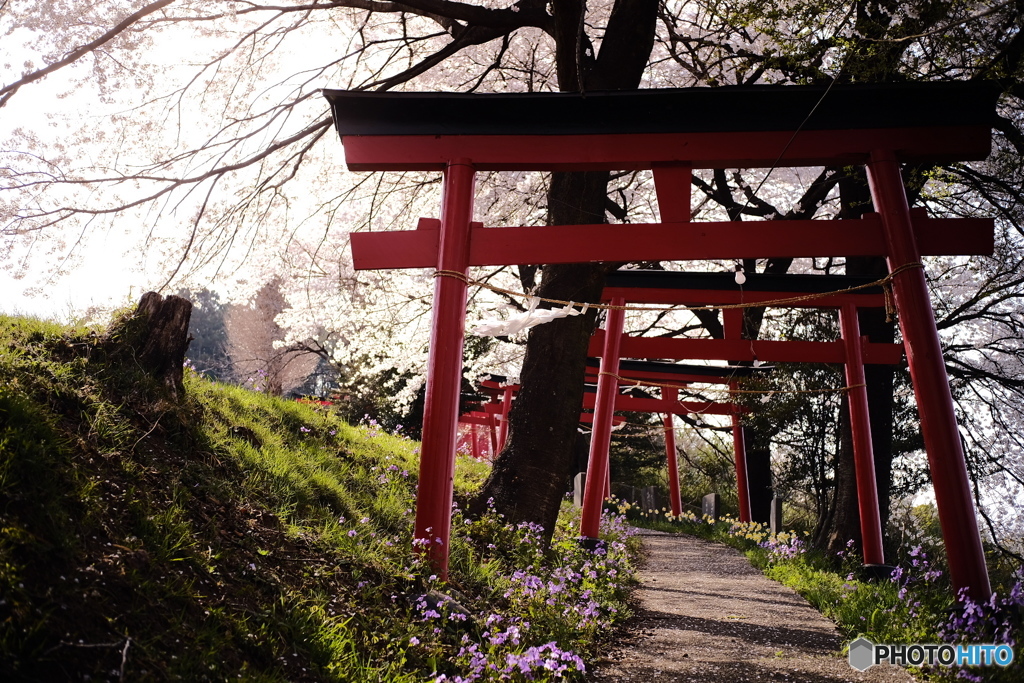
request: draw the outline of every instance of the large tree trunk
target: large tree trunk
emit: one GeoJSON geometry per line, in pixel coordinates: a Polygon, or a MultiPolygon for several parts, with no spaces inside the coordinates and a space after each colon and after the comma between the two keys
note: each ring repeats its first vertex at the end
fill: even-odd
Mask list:
{"type": "Polygon", "coordinates": [[[752,521],[769,525],[771,512],[771,504],[774,494],[771,464],[770,434],[764,434],[751,427],[747,426],[743,428],[746,445],[749,502],[752,521]]]}
{"type": "Polygon", "coordinates": [[[829,553],[834,554],[845,549],[848,541],[853,540],[856,547],[861,546],[861,535],[851,426],[848,397],[844,394],[840,403],[840,441],[834,468],[834,485],[827,525],[821,526],[818,530],[820,536],[815,539],[815,545],[825,548],[829,553]]]}
{"type": "MultiPolygon", "coordinates": [[[[574,448],[582,405],[587,347],[594,327],[595,316],[593,310],[585,315],[561,319],[532,328],[521,375],[521,389],[509,415],[509,433],[506,445],[497,458],[478,500],[486,502],[492,498],[496,510],[514,522],[526,521],[541,524],[549,533],[553,530],[559,507],[575,462],[574,448]]],[[[555,298],[591,302],[599,299],[606,269],[602,266],[588,264],[547,268],[538,295],[555,298]]]]}
{"type": "MultiPolygon", "coordinates": [[[[560,319],[531,329],[521,374],[521,389],[509,415],[509,436],[475,505],[477,509],[492,499],[496,510],[511,521],[540,523],[550,537],[574,462],[574,447],[582,404],[587,348],[597,318],[593,309],[585,315],[560,319]]],[[[616,0],[598,56],[595,60],[592,45],[583,31],[581,13],[586,6],[579,0],[554,0],[557,72],[561,91],[637,89],[653,45],[657,0],[616,0]]],[[[548,221],[550,225],[605,223],[609,174],[604,172],[553,173],[548,196],[548,221]]],[[[607,272],[619,264],[569,264],[543,267],[538,296],[582,302],[598,302],[607,272]]]]}
{"type": "MultiPolygon", "coordinates": [[[[865,370],[876,481],[883,537],[888,523],[893,455],[892,448],[894,367],[886,365],[866,365],[865,370]]],[[[836,552],[844,548],[848,540],[853,539],[858,548],[861,540],[858,500],[854,475],[852,445],[849,422],[844,411],[842,424],[842,442],[836,467],[835,489],[829,526],[821,544],[827,551],[836,552]]],[[[866,177],[861,168],[840,180],[842,218],[859,220],[871,207],[866,177]]],[[[868,336],[871,342],[888,343],[895,341],[895,324],[886,320],[886,312],[882,309],[863,309],[857,314],[862,334],[868,336]]],[[[868,275],[882,278],[888,271],[883,257],[847,257],[846,270],[848,275],[868,275]]],[[[844,397],[842,410],[847,411],[847,402],[844,397]]]]}

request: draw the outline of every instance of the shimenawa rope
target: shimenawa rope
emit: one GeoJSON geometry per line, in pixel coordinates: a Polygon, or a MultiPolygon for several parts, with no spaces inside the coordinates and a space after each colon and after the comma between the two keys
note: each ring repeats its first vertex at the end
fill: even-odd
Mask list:
{"type": "MultiPolygon", "coordinates": [[[[767,394],[784,393],[807,394],[838,393],[846,392],[866,385],[862,383],[833,389],[808,389],[804,390],[792,389],[753,390],[731,389],[723,389],[713,388],[706,391],[717,391],[732,394],[767,394]]],[[[612,373],[602,371],[597,374],[613,377],[618,381],[632,386],[639,387],[680,388],[680,383],[670,384],[628,378],[612,373]]]]}
{"type": "Polygon", "coordinates": [[[925,267],[921,262],[912,262],[897,267],[887,275],[875,281],[843,289],[758,302],[733,304],[710,304],[698,306],[636,306],[593,303],[589,304],[525,294],[492,285],[482,281],[472,279],[458,271],[439,269],[435,271],[434,277],[450,277],[461,281],[470,286],[476,286],[510,296],[522,298],[532,298],[542,302],[564,306],[578,306],[598,309],[648,312],[740,309],[782,306],[853,292],[873,287],[881,287],[883,291],[887,321],[891,322],[896,311],[891,290],[891,283],[895,276],[907,270],[925,267]]]}

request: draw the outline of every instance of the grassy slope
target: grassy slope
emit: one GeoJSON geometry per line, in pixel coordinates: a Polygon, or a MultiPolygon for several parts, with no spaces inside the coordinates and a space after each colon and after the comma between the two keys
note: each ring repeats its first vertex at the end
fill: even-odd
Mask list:
{"type": "MultiPolygon", "coordinates": [[[[412,597],[424,592],[422,581],[409,568],[410,507],[416,460],[413,442],[346,425],[309,407],[188,376],[186,399],[172,404],[96,334],[23,319],[0,317],[0,680],[211,679],[241,676],[248,680],[418,680],[437,663],[411,661],[417,652],[401,645],[412,620],[412,597]]],[[[483,579],[459,567],[468,564],[454,548],[455,584],[472,596],[483,592],[483,579]]],[[[465,491],[482,472],[463,462],[456,487],[465,491]]]]}

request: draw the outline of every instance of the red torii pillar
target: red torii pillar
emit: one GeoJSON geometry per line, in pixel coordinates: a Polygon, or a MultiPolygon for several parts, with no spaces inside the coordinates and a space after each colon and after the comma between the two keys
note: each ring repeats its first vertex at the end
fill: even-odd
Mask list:
{"type": "MultiPolygon", "coordinates": [[[[740,522],[750,522],[752,518],[750,507],[746,449],[745,440],[738,412],[734,412],[731,418],[731,422],[734,450],[734,459],[736,475],[739,516],[740,522]]],[[[734,382],[729,385],[731,390],[735,390],[739,386],[734,382]]]]}
{"type": "Polygon", "coordinates": [[[489,441],[491,449],[492,457],[496,457],[499,450],[498,446],[497,427],[497,423],[498,417],[494,414],[490,414],[488,427],[489,437],[489,441]]]}
{"type": "Polygon", "coordinates": [[[502,409],[497,441],[498,445],[498,451],[503,449],[507,440],[508,430],[508,415],[509,415],[513,398],[513,391],[511,386],[505,386],[503,390],[502,401],[502,409]]]}
{"type": "Polygon", "coordinates": [[[921,422],[921,429],[929,464],[954,589],[967,589],[974,600],[985,600],[992,594],[951,393],[923,268],[919,266],[921,257],[912,228],[912,221],[897,158],[891,150],[877,150],[872,152],[866,168],[873,201],[880,214],[887,245],[887,259],[890,271],[895,273],[892,283],[896,306],[921,422]]]}
{"type": "Polygon", "coordinates": [[[596,539],[599,534],[600,517],[610,472],[609,459],[610,438],[615,402],[618,392],[619,350],[624,324],[624,299],[615,297],[611,303],[613,308],[608,309],[605,327],[606,333],[599,374],[592,435],[581,521],[581,536],[586,539],[596,539]]]}
{"type": "Polygon", "coordinates": [[[853,303],[846,303],[840,310],[841,335],[844,342],[847,357],[844,369],[848,389],[847,393],[853,443],[853,450],[864,563],[870,565],[884,565],[881,524],[877,490],[877,480],[875,472],[866,383],[857,308],[853,303]]]}
{"type": "MultiPolygon", "coordinates": [[[[458,429],[467,291],[467,281],[440,273],[435,280],[423,423],[419,485],[413,543],[426,554],[443,579],[447,576],[454,474],[454,456],[458,429]]],[[[475,170],[467,158],[450,161],[444,173],[441,226],[437,270],[466,276],[469,265],[470,224],[473,211],[475,170]]]]}
{"type": "MultiPolygon", "coordinates": [[[[733,438],[735,471],[736,475],[739,518],[741,522],[752,522],[750,499],[746,447],[744,434],[737,410],[731,417],[731,422],[733,438]]],[[[722,309],[724,339],[730,340],[740,340],[742,337],[743,309],[722,309]]],[[[732,382],[728,385],[731,391],[735,391],[739,388],[737,382],[732,382]]]]}
{"type": "Polygon", "coordinates": [[[474,458],[478,460],[482,458],[482,451],[480,447],[478,429],[476,424],[470,426],[470,435],[472,446],[472,454],[474,458]]]}
{"type": "MultiPolygon", "coordinates": [[[[682,511],[679,479],[674,426],[674,415],[666,412],[664,419],[666,454],[670,496],[670,504],[673,516],[679,517],[682,511]]],[[[662,392],[664,400],[677,400],[678,390],[674,387],[663,387],[662,392]]]]}

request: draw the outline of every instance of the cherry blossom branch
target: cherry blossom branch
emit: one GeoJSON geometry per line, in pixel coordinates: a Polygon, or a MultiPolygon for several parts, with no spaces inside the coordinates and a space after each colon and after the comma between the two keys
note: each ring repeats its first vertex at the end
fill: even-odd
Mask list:
{"type": "Polygon", "coordinates": [[[25,75],[16,81],[0,88],[0,107],[4,106],[22,86],[41,79],[50,74],[75,62],[113,39],[144,18],[171,4],[176,0],[158,0],[130,15],[94,40],[71,51],[64,58],[45,67],[25,75]]]}

